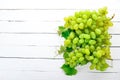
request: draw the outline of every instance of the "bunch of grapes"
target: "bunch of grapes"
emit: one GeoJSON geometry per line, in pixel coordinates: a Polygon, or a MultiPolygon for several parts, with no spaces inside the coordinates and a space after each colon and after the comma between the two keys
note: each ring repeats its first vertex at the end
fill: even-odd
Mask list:
{"type": "Polygon", "coordinates": [[[62,53],[63,53],[63,55],[65,62],[61,68],[62,68],[67,75],[73,75],[77,73],[76,66],[80,66],[84,65],[88,63],[91,63],[90,67],[89,65],[90,70],[94,70],[94,69],[102,71],[105,71],[109,66],[107,62],[106,61],[107,59],[111,59],[110,51],[110,47],[111,43],[110,40],[111,36],[108,32],[109,27],[113,26],[113,24],[111,21],[112,18],[106,16],[108,12],[107,9],[107,7],[103,7],[103,8],[98,9],[98,11],[92,10],[94,11],[89,10],[85,10],[77,12],[72,16],[65,17],[64,19],[65,23],[64,26],[59,26],[58,33],[61,36],[65,38],[64,43],[64,45],[61,45],[60,50],[57,52],[62,53]]]}

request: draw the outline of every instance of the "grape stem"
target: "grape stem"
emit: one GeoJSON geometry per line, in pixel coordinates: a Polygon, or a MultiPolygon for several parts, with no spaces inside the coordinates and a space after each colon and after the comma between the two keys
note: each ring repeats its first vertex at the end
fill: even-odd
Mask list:
{"type": "Polygon", "coordinates": [[[112,20],[115,16],[115,14],[113,14],[113,16],[109,19],[112,20]]]}

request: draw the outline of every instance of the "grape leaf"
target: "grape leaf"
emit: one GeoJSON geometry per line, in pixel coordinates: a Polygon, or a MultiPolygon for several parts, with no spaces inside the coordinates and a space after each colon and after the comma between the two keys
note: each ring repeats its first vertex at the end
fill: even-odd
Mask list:
{"type": "Polygon", "coordinates": [[[69,29],[65,29],[62,33],[62,38],[63,36],[66,40],[68,36],[69,36],[70,32],[70,30],[69,29]]]}
{"type": "Polygon", "coordinates": [[[68,58],[69,57],[67,52],[66,51],[63,55],[64,58],[68,58]]]}
{"type": "Polygon", "coordinates": [[[65,47],[61,45],[59,50],[58,51],[59,54],[62,54],[65,50],[66,48],[65,47]]]}
{"type": "Polygon", "coordinates": [[[63,64],[61,68],[62,68],[66,75],[67,75],[71,76],[76,74],[77,72],[78,71],[74,68],[71,68],[69,65],[63,64]]]}
{"type": "Polygon", "coordinates": [[[66,40],[68,36],[69,36],[70,32],[70,30],[69,29],[65,29],[64,26],[59,26],[58,33],[60,36],[61,34],[63,38],[64,37],[66,40]]]}
{"type": "Polygon", "coordinates": [[[58,26],[58,33],[60,36],[65,29],[64,26],[58,26]]]}
{"type": "Polygon", "coordinates": [[[73,49],[72,48],[68,48],[67,46],[66,50],[67,52],[71,52],[73,49]]]}

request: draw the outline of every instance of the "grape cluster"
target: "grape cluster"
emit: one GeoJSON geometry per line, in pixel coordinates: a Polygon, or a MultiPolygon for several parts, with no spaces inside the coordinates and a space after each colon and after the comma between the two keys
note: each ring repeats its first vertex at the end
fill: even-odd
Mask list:
{"type": "MultiPolygon", "coordinates": [[[[72,16],[65,17],[64,19],[65,23],[64,26],[59,26],[59,28],[58,32],[61,36],[65,38],[64,43],[64,45],[61,45],[60,50],[57,52],[62,53],[63,53],[63,58],[64,56],[65,64],[62,66],[63,70],[65,65],[68,66],[67,67],[75,69],[75,67],[80,65],[81,66],[87,64],[88,62],[92,64],[89,66],[90,70],[97,69],[95,70],[105,71],[109,66],[107,62],[106,61],[107,59],[111,59],[110,51],[110,47],[111,43],[110,40],[111,36],[108,32],[109,27],[113,26],[113,24],[111,20],[113,18],[107,17],[108,10],[107,12],[107,7],[103,7],[103,8],[98,9],[98,11],[92,10],[94,11],[89,10],[85,10],[77,12],[72,16]]],[[[67,75],[67,72],[68,71],[64,70],[66,73],[67,75]]]]}

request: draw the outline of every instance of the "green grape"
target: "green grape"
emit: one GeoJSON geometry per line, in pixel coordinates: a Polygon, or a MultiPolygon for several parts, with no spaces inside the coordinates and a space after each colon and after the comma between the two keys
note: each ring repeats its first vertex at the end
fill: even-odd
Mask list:
{"type": "Polygon", "coordinates": [[[95,33],[98,35],[100,35],[102,33],[100,29],[95,29],[95,33]]]}
{"type": "Polygon", "coordinates": [[[94,58],[94,56],[89,56],[89,60],[93,60],[94,58]]]}
{"type": "Polygon", "coordinates": [[[76,24],[76,21],[71,21],[71,24],[72,26],[76,24]]]}
{"type": "Polygon", "coordinates": [[[77,18],[76,22],[77,20],[77,23],[81,23],[82,22],[82,18],[77,18]]]}
{"type": "Polygon", "coordinates": [[[79,60],[79,62],[82,62],[84,59],[84,57],[80,57],[79,60]]]}
{"type": "Polygon", "coordinates": [[[90,10],[86,10],[85,13],[88,17],[89,18],[91,14],[91,11],[90,10]]]}
{"type": "Polygon", "coordinates": [[[68,39],[64,41],[64,45],[67,46],[71,44],[71,40],[68,39]]]}
{"type": "Polygon", "coordinates": [[[89,43],[89,39],[85,39],[84,43],[85,42],[87,45],[89,43]]]}
{"type": "Polygon", "coordinates": [[[85,19],[89,18],[86,16],[88,15],[83,14],[82,18],[83,17],[85,19]]]}
{"type": "Polygon", "coordinates": [[[102,39],[101,38],[97,38],[96,40],[101,43],[102,41],[102,39]]]}
{"type": "Polygon", "coordinates": [[[92,14],[92,18],[95,20],[97,20],[97,15],[96,14],[92,14]]]}
{"type": "Polygon", "coordinates": [[[77,44],[79,42],[79,38],[77,37],[76,36],[73,40],[73,44],[77,44]]]}
{"type": "Polygon", "coordinates": [[[73,39],[75,37],[75,33],[73,32],[71,32],[69,36],[70,39],[73,39]]]}
{"type": "Polygon", "coordinates": [[[95,49],[97,50],[101,50],[101,47],[99,46],[95,49]]]}
{"type": "Polygon", "coordinates": [[[95,64],[91,64],[89,68],[91,69],[89,70],[94,70],[96,66],[95,64]]]}
{"type": "Polygon", "coordinates": [[[77,30],[75,31],[77,35],[83,34],[82,33],[82,31],[81,30],[77,30]]]}
{"type": "Polygon", "coordinates": [[[84,60],[80,62],[80,65],[84,65],[88,63],[88,61],[86,60],[84,60]]]}
{"type": "Polygon", "coordinates": [[[100,50],[96,52],[96,57],[99,58],[102,56],[102,52],[100,50]]]}
{"type": "Polygon", "coordinates": [[[74,54],[72,51],[69,55],[70,59],[71,58],[75,55],[74,54]]]}
{"type": "Polygon", "coordinates": [[[89,34],[89,29],[85,29],[84,32],[87,34],[89,34]]]}
{"type": "Polygon", "coordinates": [[[103,39],[107,36],[101,35],[100,34],[100,38],[103,39]]]}
{"type": "Polygon", "coordinates": [[[91,40],[90,39],[89,44],[92,45],[96,44],[96,41],[95,40],[91,40]]]}
{"type": "Polygon", "coordinates": [[[94,32],[90,32],[90,36],[92,39],[96,39],[96,34],[94,32]]]}
{"type": "Polygon", "coordinates": [[[80,23],[79,25],[79,29],[82,29],[80,30],[84,29],[84,23],[80,23]]]}
{"type": "Polygon", "coordinates": [[[95,48],[92,44],[90,47],[91,52],[92,51],[96,50],[95,49],[95,48]]]}
{"type": "Polygon", "coordinates": [[[85,53],[85,49],[83,47],[81,50],[82,53],[85,53]]]}
{"type": "Polygon", "coordinates": [[[72,47],[73,50],[77,48],[76,44],[73,44],[72,47]]]}
{"type": "Polygon", "coordinates": [[[85,43],[84,42],[84,39],[80,39],[79,42],[81,44],[85,43]]]}
{"type": "Polygon", "coordinates": [[[75,49],[74,52],[77,53],[79,52],[78,49],[75,49]]]}
{"type": "Polygon", "coordinates": [[[95,68],[97,69],[95,70],[100,70],[100,66],[98,65],[97,64],[95,68]]]}
{"type": "Polygon", "coordinates": [[[78,57],[78,58],[83,56],[83,54],[81,53],[76,53],[76,57],[78,57]]]}
{"type": "Polygon", "coordinates": [[[94,58],[92,62],[94,64],[98,63],[99,62],[98,58],[94,58]]]}
{"type": "Polygon", "coordinates": [[[80,40],[81,39],[84,38],[84,34],[83,33],[79,35],[80,40]]]}
{"type": "Polygon", "coordinates": [[[86,55],[90,55],[90,53],[89,49],[85,49],[85,53],[86,55]]]}
{"type": "Polygon", "coordinates": [[[94,31],[97,26],[95,26],[97,25],[93,23],[93,25],[89,27],[93,30],[94,31]]]}
{"type": "Polygon", "coordinates": [[[90,17],[87,22],[87,26],[91,26],[92,24],[92,19],[90,17]]]}
{"type": "Polygon", "coordinates": [[[98,26],[103,26],[104,24],[101,20],[98,24],[98,26]]]}
{"type": "Polygon", "coordinates": [[[68,17],[64,17],[64,21],[67,22],[69,21],[69,18],[68,17]]]}
{"type": "Polygon", "coordinates": [[[78,24],[76,24],[72,27],[76,30],[78,30],[78,26],[79,28],[78,24]]]}
{"type": "Polygon", "coordinates": [[[69,62],[71,59],[69,58],[64,59],[69,62]]]}
{"type": "Polygon", "coordinates": [[[73,56],[72,59],[73,60],[77,60],[77,57],[73,56]]]}
{"type": "Polygon", "coordinates": [[[86,45],[85,48],[88,49],[90,48],[89,45],[86,45]]]}
{"type": "Polygon", "coordinates": [[[84,34],[84,38],[86,39],[90,39],[90,35],[88,34],[84,34]]]}

